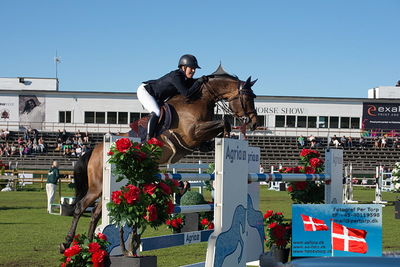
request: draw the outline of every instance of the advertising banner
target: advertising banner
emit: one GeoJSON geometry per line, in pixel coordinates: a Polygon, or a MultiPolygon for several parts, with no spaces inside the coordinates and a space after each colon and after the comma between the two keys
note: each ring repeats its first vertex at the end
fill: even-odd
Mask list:
{"type": "Polygon", "coordinates": [[[372,103],[364,102],[363,105],[362,129],[368,130],[375,129],[400,129],[400,103],[372,103]]]}
{"type": "Polygon", "coordinates": [[[350,256],[382,256],[382,206],[378,204],[309,204],[303,205],[297,204],[292,206],[292,220],[293,224],[292,235],[292,256],[297,257],[350,256]]]}

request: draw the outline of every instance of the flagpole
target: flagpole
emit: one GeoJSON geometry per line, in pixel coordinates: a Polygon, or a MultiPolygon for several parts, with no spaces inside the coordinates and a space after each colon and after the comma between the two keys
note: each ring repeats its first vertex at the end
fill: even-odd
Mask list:
{"type": "Polygon", "coordinates": [[[335,256],[334,255],[333,244],[333,219],[331,219],[331,257],[335,256]]]}

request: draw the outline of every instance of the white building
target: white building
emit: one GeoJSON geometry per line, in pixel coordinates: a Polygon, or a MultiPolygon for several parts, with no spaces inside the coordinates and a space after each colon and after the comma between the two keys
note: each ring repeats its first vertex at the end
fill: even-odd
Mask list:
{"type": "MultiPolygon", "coordinates": [[[[147,114],[139,102],[135,93],[93,92],[70,92],[58,90],[58,81],[54,79],[20,77],[22,78],[0,78],[0,129],[5,128],[12,130],[20,129],[20,127],[31,127],[48,131],[56,131],[64,128],[68,131],[74,131],[78,129],[82,131],[99,132],[125,132],[129,130],[129,123],[147,114]]],[[[259,96],[255,99],[260,128],[255,134],[285,135],[292,136],[313,134],[318,136],[345,135],[359,136],[363,129],[373,130],[397,131],[400,127],[400,87],[386,87],[371,88],[368,93],[369,98],[352,98],[269,96],[259,96]]],[[[216,111],[218,118],[225,115],[217,107],[216,111]]],[[[239,124],[235,120],[231,120],[234,125],[239,124]]]]}

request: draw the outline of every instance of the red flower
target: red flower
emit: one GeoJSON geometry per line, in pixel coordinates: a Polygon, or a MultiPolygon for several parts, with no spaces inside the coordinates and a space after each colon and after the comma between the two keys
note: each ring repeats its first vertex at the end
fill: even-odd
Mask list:
{"type": "Polygon", "coordinates": [[[148,144],[152,144],[157,146],[159,147],[163,147],[164,143],[155,138],[152,138],[148,141],[147,142],[148,144]]]}
{"type": "Polygon", "coordinates": [[[63,262],[65,263],[61,263],[61,267],[66,267],[67,265],[67,263],[63,262]]]}
{"type": "Polygon", "coordinates": [[[176,219],[179,224],[183,224],[183,219],[180,217],[176,218],[176,219]]]}
{"type": "Polygon", "coordinates": [[[107,257],[107,252],[103,250],[99,250],[93,254],[92,257],[92,261],[94,265],[92,266],[103,266],[104,264],[104,259],[106,255],[107,257]]]}
{"type": "Polygon", "coordinates": [[[208,219],[207,218],[203,218],[200,223],[202,224],[200,225],[208,225],[209,223],[208,219]]]}
{"type": "Polygon", "coordinates": [[[118,206],[121,202],[121,198],[120,197],[122,196],[122,192],[120,191],[116,191],[112,192],[112,199],[113,203],[117,204],[118,206]]]}
{"type": "Polygon", "coordinates": [[[164,193],[168,195],[172,194],[172,191],[170,187],[165,183],[161,181],[160,182],[159,184],[158,184],[160,188],[164,191],[164,193]]]}
{"type": "Polygon", "coordinates": [[[149,205],[146,209],[147,211],[147,215],[145,217],[146,220],[150,221],[154,221],[158,219],[157,209],[155,205],[153,204],[149,205]]]}
{"type": "Polygon", "coordinates": [[[310,152],[310,150],[308,149],[302,149],[301,153],[300,151],[300,156],[303,157],[307,156],[310,152]]]}
{"type": "Polygon", "coordinates": [[[208,226],[208,229],[214,229],[214,223],[210,223],[208,226]]]}
{"type": "Polygon", "coordinates": [[[287,190],[288,192],[292,192],[293,191],[293,187],[291,185],[289,186],[288,186],[287,190]]]}
{"type": "Polygon", "coordinates": [[[157,188],[158,187],[154,184],[145,184],[143,187],[143,192],[149,194],[149,195],[153,195],[155,192],[157,188]]]}
{"type": "Polygon", "coordinates": [[[264,215],[264,219],[266,219],[273,215],[273,210],[267,210],[265,214],[264,215]]]}
{"type": "Polygon", "coordinates": [[[146,159],[147,155],[146,153],[139,151],[137,152],[135,153],[137,154],[135,154],[138,160],[141,161],[145,159],[146,159]]]}
{"type": "Polygon", "coordinates": [[[311,158],[310,161],[310,165],[315,168],[319,167],[320,166],[321,166],[323,161],[318,158],[311,158]]]}
{"type": "Polygon", "coordinates": [[[307,186],[307,182],[303,181],[301,182],[296,182],[294,183],[296,191],[297,190],[304,190],[307,186]]]}
{"type": "Polygon", "coordinates": [[[99,244],[95,242],[91,242],[93,243],[89,243],[88,248],[89,246],[89,251],[90,253],[94,253],[98,251],[101,248],[99,244]]]}
{"type": "Polygon", "coordinates": [[[301,173],[301,172],[303,168],[302,166],[298,166],[294,168],[293,169],[293,173],[301,173]]]}
{"type": "Polygon", "coordinates": [[[171,223],[171,226],[175,228],[178,228],[179,226],[179,225],[176,219],[173,219],[171,223]]]}
{"type": "Polygon", "coordinates": [[[174,209],[174,205],[170,199],[167,204],[167,211],[166,209],[167,214],[169,214],[173,213],[174,209]]]}
{"type": "Polygon", "coordinates": [[[309,166],[305,167],[305,173],[308,174],[314,174],[315,173],[315,169],[309,166]]]}
{"type": "Polygon", "coordinates": [[[283,239],[278,239],[277,241],[276,239],[276,244],[281,247],[285,247],[287,243],[287,240],[283,239]]]}
{"type": "Polygon", "coordinates": [[[173,186],[178,187],[179,187],[180,183],[179,185],[179,181],[173,179],[167,178],[166,179],[166,180],[171,182],[173,185],[173,186]]]}
{"type": "Polygon", "coordinates": [[[124,197],[126,200],[128,204],[132,204],[136,202],[139,198],[140,194],[140,189],[138,187],[131,185],[127,185],[129,186],[124,187],[129,189],[128,191],[124,193],[124,197]]]}
{"type": "Polygon", "coordinates": [[[278,213],[274,213],[277,215],[282,215],[282,212],[276,212],[278,213]]]}
{"type": "Polygon", "coordinates": [[[122,138],[116,141],[116,148],[119,152],[126,153],[127,150],[132,147],[132,145],[131,141],[127,138],[122,138]]]}
{"type": "Polygon", "coordinates": [[[64,256],[69,257],[71,257],[77,254],[81,251],[81,247],[79,245],[75,245],[65,250],[64,255],[64,256]]]}
{"type": "Polygon", "coordinates": [[[115,153],[112,151],[108,151],[107,155],[108,154],[110,156],[111,156],[115,153]]]}
{"type": "Polygon", "coordinates": [[[270,228],[271,229],[277,226],[278,224],[276,222],[274,222],[270,224],[269,223],[268,228],[270,228]]]}
{"type": "Polygon", "coordinates": [[[102,233],[98,233],[97,235],[99,239],[101,239],[107,241],[107,236],[106,235],[102,233]]]}
{"type": "Polygon", "coordinates": [[[287,167],[284,171],[284,173],[292,173],[293,172],[293,168],[289,167],[287,167]]]}
{"type": "Polygon", "coordinates": [[[278,224],[278,225],[274,226],[272,231],[274,236],[278,239],[283,239],[285,235],[286,231],[284,226],[278,224]]]}

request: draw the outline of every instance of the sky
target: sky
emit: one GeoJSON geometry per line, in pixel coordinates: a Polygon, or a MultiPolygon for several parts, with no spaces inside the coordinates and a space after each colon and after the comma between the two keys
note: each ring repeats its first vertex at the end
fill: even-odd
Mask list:
{"type": "Polygon", "coordinates": [[[258,80],[253,89],[257,95],[276,96],[355,97],[366,98],[368,89],[379,86],[394,86],[400,78],[400,0],[281,0],[213,1],[209,0],[195,1],[166,0],[162,1],[149,0],[145,1],[123,0],[108,1],[98,0],[24,0],[1,0],[0,5],[0,77],[31,77],[52,78],[56,76],[56,66],[54,59],[56,52],[62,61],[58,65],[59,91],[135,92],[141,82],[160,77],[176,68],[180,56],[188,53],[196,56],[201,67],[196,73],[195,77],[212,74],[221,62],[226,71],[244,80],[249,76],[258,80]]]}

